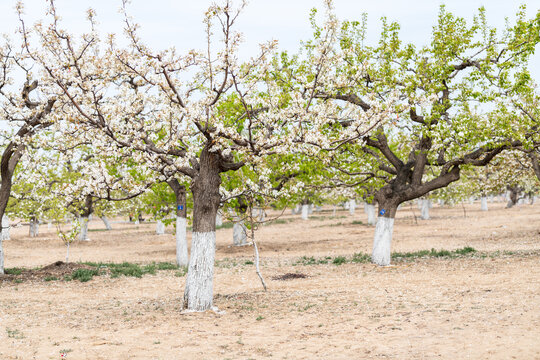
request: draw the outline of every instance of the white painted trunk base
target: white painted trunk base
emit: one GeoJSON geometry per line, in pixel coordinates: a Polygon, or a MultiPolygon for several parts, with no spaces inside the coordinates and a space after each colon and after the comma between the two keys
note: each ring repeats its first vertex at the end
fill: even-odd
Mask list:
{"type": "Polygon", "coordinates": [[[164,223],[161,220],[157,220],[156,225],[156,234],[159,235],[163,235],[165,232],[165,227],[164,223]]]}
{"type": "Polygon", "coordinates": [[[311,214],[313,213],[314,206],[313,204],[309,204],[308,207],[308,213],[311,214]]]}
{"type": "Polygon", "coordinates": [[[81,220],[80,236],[81,237],[79,237],[81,241],[90,241],[90,239],[88,237],[88,227],[89,219],[85,217],[81,217],[80,222],[81,220]]]}
{"type": "Polygon", "coordinates": [[[106,228],[106,230],[112,230],[112,227],[108,218],[106,217],[108,216],[103,215],[102,217],[101,215],[101,220],[102,220],[106,228]]]}
{"type": "Polygon", "coordinates": [[[391,259],[391,245],[394,221],[393,218],[380,217],[379,215],[377,222],[375,230],[373,246],[372,257],[372,262],[376,264],[381,266],[385,266],[390,265],[391,259]]]}
{"type": "Polygon", "coordinates": [[[223,219],[222,214],[219,210],[216,215],[216,227],[222,226],[223,224],[223,219]]]}
{"type": "Polygon", "coordinates": [[[308,220],[309,211],[308,206],[309,205],[302,205],[301,212],[301,216],[302,220],[308,220]]]}
{"type": "Polygon", "coordinates": [[[2,237],[4,236],[0,236],[0,274],[4,274],[4,255],[3,246],[3,242],[2,237]]]}
{"type": "Polygon", "coordinates": [[[9,219],[4,213],[4,216],[2,217],[1,228],[2,226],[1,232],[1,236],[0,236],[2,240],[10,240],[10,224],[9,219]]]}
{"type": "Polygon", "coordinates": [[[205,311],[212,308],[213,300],[213,276],[216,241],[216,236],[215,232],[207,232],[203,233],[193,232],[192,237],[191,257],[190,259],[184,296],[184,307],[190,311],[205,311]]]}
{"type": "Polygon", "coordinates": [[[429,220],[430,218],[429,212],[430,204],[430,200],[426,199],[421,199],[420,202],[421,200],[420,206],[421,204],[421,219],[425,220],[429,220]]]}
{"type": "Polygon", "coordinates": [[[483,196],[482,198],[481,196],[481,211],[488,211],[488,202],[487,197],[483,196]]]}
{"type": "Polygon", "coordinates": [[[176,218],[176,259],[177,265],[183,267],[187,267],[189,259],[188,257],[187,236],[187,223],[186,219],[178,216],[176,218]]]}
{"type": "Polygon", "coordinates": [[[39,232],[39,223],[36,221],[30,221],[29,235],[30,237],[34,237],[38,236],[39,232]]]}
{"type": "Polygon", "coordinates": [[[352,198],[349,202],[349,212],[352,217],[355,213],[356,205],[356,201],[353,199],[352,198]]]}
{"type": "Polygon", "coordinates": [[[366,212],[368,217],[367,224],[370,225],[375,225],[376,221],[375,210],[375,205],[371,204],[366,204],[365,207],[365,212],[366,212]]]}
{"type": "Polygon", "coordinates": [[[247,229],[245,225],[243,220],[239,220],[233,224],[233,245],[236,246],[243,246],[247,244],[247,229]]]}

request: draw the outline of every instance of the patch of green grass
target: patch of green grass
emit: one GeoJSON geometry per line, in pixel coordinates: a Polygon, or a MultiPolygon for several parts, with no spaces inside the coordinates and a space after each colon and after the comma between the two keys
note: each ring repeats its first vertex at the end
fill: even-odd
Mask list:
{"type": "Polygon", "coordinates": [[[360,253],[355,253],[352,258],[351,261],[353,263],[366,263],[370,262],[371,258],[368,254],[360,253]]]}
{"type": "Polygon", "coordinates": [[[177,264],[165,262],[160,262],[156,264],[156,269],[159,270],[176,270],[179,268],[177,264]]]}
{"type": "Polygon", "coordinates": [[[454,250],[454,252],[460,255],[464,255],[474,253],[477,251],[474,248],[470,247],[465,247],[461,249],[458,249],[454,250]]]}
{"type": "Polygon", "coordinates": [[[260,321],[264,319],[264,317],[259,315],[256,319],[256,321],[260,321]]]}
{"type": "MultiPolygon", "coordinates": [[[[427,257],[438,258],[453,258],[463,256],[469,256],[478,252],[473,247],[466,247],[464,248],[458,249],[451,251],[442,249],[438,250],[433,249],[429,250],[422,250],[414,252],[410,252],[400,253],[401,252],[392,253],[391,256],[394,261],[406,260],[410,260],[427,257]]],[[[348,263],[369,263],[371,259],[370,255],[361,253],[356,253],[350,258],[343,256],[338,256],[333,259],[329,256],[327,256],[320,258],[310,257],[304,256],[292,264],[294,265],[315,265],[333,263],[331,264],[340,265],[348,263]]]]}
{"type": "Polygon", "coordinates": [[[339,256],[335,258],[334,258],[332,262],[335,265],[341,265],[347,263],[347,259],[343,256],[339,256]]]}
{"type": "Polygon", "coordinates": [[[78,269],[74,271],[73,271],[70,277],[71,277],[72,280],[78,280],[81,282],[86,282],[90,280],[95,276],[99,275],[99,271],[95,269],[78,269]]]}
{"type": "Polygon", "coordinates": [[[109,231],[111,230],[105,229],[88,229],[88,232],[100,232],[109,231]]]}
{"type": "Polygon", "coordinates": [[[56,281],[59,279],[56,277],[52,276],[48,276],[44,278],[44,281],[48,282],[49,281],[56,281]]]}
{"type": "Polygon", "coordinates": [[[5,268],[4,271],[6,275],[20,275],[24,269],[15,267],[16,268],[5,268]]]}
{"type": "Polygon", "coordinates": [[[353,223],[351,224],[356,225],[363,225],[363,222],[359,220],[355,220],[351,222],[353,223]]]}
{"type": "Polygon", "coordinates": [[[147,272],[148,273],[155,273],[155,267],[148,267],[148,265],[143,268],[137,264],[125,262],[118,264],[106,264],[110,271],[111,278],[116,278],[120,276],[128,276],[140,278],[142,277],[143,273],[147,272]]]}
{"type": "Polygon", "coordinates": [[[181,267],[175,274],[176,277],[183,277],[187,274],[188,268],[186,267],[181,267]]]}
{"type": "Polygon", "coordinates": [[[253,261],[249,260],[248,260],[243,264],[248,265],[252,265],[255,263],[253,261]]]}

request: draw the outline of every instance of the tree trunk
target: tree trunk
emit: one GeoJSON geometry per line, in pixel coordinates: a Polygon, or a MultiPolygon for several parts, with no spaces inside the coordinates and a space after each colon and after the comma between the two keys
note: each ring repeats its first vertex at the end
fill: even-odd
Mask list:
{"type": "Polygon", "coordinates": [[[184,296],[184,308],[191,311],[204,311],[212,308],[213,302],[213,277],[215,250],[215,221],[221,198],[219,192],[221,181],[220,173],[221,169],[220,158],[218,154],[209,151],[209,145],[201,151],[198,175],[193,178],[191,185],[194,203],[193,218],[193,228],[191,252],[184,296]]]}
{"type": "MultiPolygon", "coordinates": [[[[4,258],[3,243],[3,233],[0,237],[0,275],[3,275],[4,273],[4,258]]],[[[3,232],[3,230],[2,228],[2,234],[3,232]]]]}
{"type": "Polygon", "coordinates": [[[233,226],[233,245],[236,246],[243,246],[247,244],[247,229],[244,223],[244,220],[241,219],[241,217],[237,217],[235,222],[233,226]]]}
{"type": "MultiPolygon", "coordinates": [[[[167,182],[175,194],[176,210],[176,261],[178,266],[183,267],[187,267],[189,262],[187,239],[187,222],[186,217],[187,213],[186,202],[186,190],[185,186],[180,184],[177,179],[168,180],[167,182]]],[[[213,220],[215,221],[215,216],[213,220]]]]}
{"type": "Polygon", "coordinates": [[[82,241],[90,241],[90,239],[88,237],[88,227],[89,221],[88,217],[81,217],[80,220],[80,234],[79,239],[82,241]]]}
{"type": "Polygon", "coordinates": [[[372,255],[372,262],[378,265],[383,266],[390,265],[391,259],[391,246],[393,231],[394,220],[397,209],[397,203],[389,202],[383,202],[379,201],[379,213],[375,230],[372,255]]]}
{"type": "Polygon", "coordinates": [[[30,221],[29,231],[29,235],[30,237],[34,237],[38,236],[39,232],[39,222],[36,217],[32,217],[30,221]]]}
{"type": "Polygon", "coordinates": [[[1,232],[1,236],[0,236],[2,240],[10,240],[10,226],[9,219],[4,213],[4,217],[3,215],[1,225],[2,227],[1,232]]]}
{"type": "Polygon", "coordinates": [[[301,210],[301,216],[302,220],[308,220],[309,212],[309,205],[305,204],[306,205],[302,205],[301,210]]]}
{"type": "Polygon", "coordinates": [[[481,199],[481,211],[488,211],[488,200],[486,196],[482,196],[481,199]]]}
{"type": "Polygon", "coordinates": [[[518,190],[514,187],[510,187],[508,188],[507,197],[508,201],[506,207],[506,208],[510,208],[517,204],[518,198],[518,190]]]}
{"type": "Polygon", "coordinates": [[[429,212],[430,204],[430,200],[428,199],[420,199],[421,211],[421,219],[424,220],[429,220],[430,218],[429,212]]]}
{"type": "Polygon", "coordinates": [[[101,215],[101,219],[105,225],[107,231],[108,230],[112,230],[112,228],[109,220],[106,215],[103,215],[102,217],[101,215]]]}
{"type": "Polygon", "coordinates": [[[367,224],[370,225],[375,225],[376,221],[375,218],[375,205],[373,204],[366,203],[365,207],[365,211],[368,217],[367,224]]]}
{"type": "Polygon", "coordinates": [[[177,216],[176,219],[176,261],[178,266],[183,267],[187,267],[189,262],[187,240],[187,219],[181,216],[177,216]]]}
{"type": "Polygon", "coordinates": [[[351,216],[354,216],[356,207],[356,203],[355,199],[351,199],[349,203],[349,212],[351,216]]]}
{"type": "Polygon", "coordinates": [[[373,246],[372,258],[372,262],[376,264],[381,266],[385,266],[390,265],[391,259],[391,246],[394,222],[394,218],[390,218],[382,216],[379,216],[376,225],[373,246]]]}
{"type": "Polygon", "coordinates": [[[221,211],[217,211],[219,212],[216,215],[216,227],[219,227],[223,225],[223,219],[221,211]]]}
{"type": "Polygon", "coordinates": [[[163,235],[165,232],[165,227],[164,223],[160,220],[158,219],[156,223],[156,234],[159,235],[163,235]]]}

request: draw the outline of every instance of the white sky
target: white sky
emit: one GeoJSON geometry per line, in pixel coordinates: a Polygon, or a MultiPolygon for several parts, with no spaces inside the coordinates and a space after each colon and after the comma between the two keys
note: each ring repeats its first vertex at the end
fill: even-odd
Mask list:
{"type": "MultiPolygon", "coordinates": [[[[384,16],[401,23],[401,38],[405,41],[410,41],[420,45],[429,42],[431,29],[436,20],[440,4],[445,3],[450,11],[469,20],[480,6],[485,6],[490,24],[503,29],[505,17],[513,18],[520,4],[526,4],[529,17],[536,13],[540,6],[540,0],[521,1],[517,0],[367,0],[334,0],[337,14],[340,19],[359,20],[363,12],[368,13],[368,38],[370,43],[376,41],[380,30],[380,17],[384,16]]],[[[211,2],[207,0],[131,0],[130,13],[141,26],[141,34],[145,42],[154,48],[159,49],[175,46],[181,50],[204,48],[204,28],[202,24],[203,13],[211,2]]],[[[300,40],[309,38],[311,34],[308,18],[310,9],[316,7],[322,10],[323,0],[251,0],[238,22],[237,30],[243,32],[245,40],[240,53],[244,56],[253,56],[257,51],[257,44],[270,39],[278,39],[281,49],[296,51],[300,40]]],[[[56,0],[58,10],[63,19],[65,27],[75,32],[82,32],[85,28],[85,10],[90,6],[96,10],[101,29],[107,33],[122,33],[122,17],[118,12],[121,0],[56,0]]],[[[0,0],[0,33],[12,34],[18,25],[14,9],[16,0],[0,0]]],[[[46,0],[25,0],[25,13],[30,23],[43,16],[46,0]]],[[[535,55],[531,68],[536,79],[540,82],[540,51],[535,55]]]]}

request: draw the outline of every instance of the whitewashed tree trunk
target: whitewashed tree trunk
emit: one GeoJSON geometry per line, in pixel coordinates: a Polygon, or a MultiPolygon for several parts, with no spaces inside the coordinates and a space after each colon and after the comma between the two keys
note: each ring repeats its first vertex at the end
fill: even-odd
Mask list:
{"type": "Polygon", "coordinates": [[[184,304],[188,306],[188,311],[204,311],[212,308],[213,302],[213,279],[214,263],[216,243],[216,236],[215,232],[198,233],[194,231],[192,241],[191,254],[184,296],[184,304]]]}
{"type": "Polygon", "coordinates": [[[352,198],[349,202],[349,212],[352,217],[355,213],[356,205],[356,201],[353,199],[352,198]]]}
{"type": "Polygon", "coordinates": [[[88,227],[89,219],[86,217],[81,217],[80,222],[80,227],[81,225],[80,232],[80,237],[79,237],[81,241],[90,241],[90,239],[88,237],[88,227]]]}
{"type": "Polygon", "coordinates": [[[488,200],[486,196],[482,196],[481,199],[481,211],[488,211],[488,200]]]}
{"type": "Polygon", "coordinates": [[[429,220],[430,218],[429,212],[430,204],[430,200],[428,199],[421,199],[420,202],[421,200],[420,206],[421,204],[421,219],[425,220],[429,220]]]}
{"type": "Polygon", "coordinates": [[[30,222],[29,235],[30,237],[34,237],[38,236],[39,232],[39,224],[38,220],[32,219],[30,222]]]}
{"type": "Polygon", "coordinates": [[[2,237],[4,236],[0,236],[0,274],[4,274],[4,256],[3,245],[3,241],[2,237]]]}
{"type": "Polygon", "coordinates": [[[2,240],[10,240],[10,225],[9,218],[4,213],[4,216],[2,217],[1,228],[2,226],[1,232],[1,236],[0,236],[2,240]]]}
{"type": "Polygon", "coordinates": [[[391,245],[394,221],[394,219],[385,217],[379,216],[376,225],[373,246],[372,258],[372,262],[376,264],[381,266],[385,266],[390,265],[391,259],[391,245]]]}
{"type": "Polygon", "coordinates": [[[335,205],[334,204],[333,211],[333,215],[331,216],[335,217],[336,215],[337,206],[335,205]]]}
{"type": "Polygon", "coordinates": [[[112,227],[109,220],[106,215],[102,215],[104,216],[101,216],[101,220],[102,220],[106,228],[106,230],[112,230],[112,227]]]}
{"type": "Polygon", "coordinates": [[[345,210],[348,210],[350,206],[350,205],[349,201],[345,201],[347,202],[344,202],[343,206],[345,210]]]}
{"type": "Polygon", "coordinates": [[[47,228],[49,231],[52,227],[52,222],[49,220],[47,224],[47,228]]]}
{"type": "Polygon", "coordinates": [[[308,205],[302,205],[301,210],[301,216],[302,220],[308,220],[309,212],[308,205]]]}
{"type": "Polygon", "coordinates": [[[176,261],[178,266],[183,267],[188,267],[188,257],[187,234],[187,222],[185,218],[178,216],[176,218],[176,261]]]}
{"type": "Polygon", "coordinates": [[[489,197],[489,201],[490,203],[494,203],[494,195],[490,195],[489,197]]]}
{"type": "Polygon", "coordinates": [[[313,212],[314,206],[313,204],[309,204],[308,207],[308,213],[311,215],[313,212]]]}
{"type": "Polygon", "coordinates": [[[474,197],[470,196],[472,197],[469,197],[469,204],[474,204],[474,197]]]}
{"type": "Polygon", "coordinates": [[[160,220],[158,219],[156,223],[156,234],[159,235],[163,235],[165,232],[165,227],[164,223],[160,220]]]}
{"type": "Polygon", "coordinates": [[[240,218],[238,216],[233,226],[233,245],[236,246],[243,246],[247,244],[247,229],[245,225],[243,220],[240,218]]]}
{"type": "Polygon", "coordinates": [[[223,219],[221,211],[218,211],[216,215],[216,227],[218,227],[223,225],[223,219]]]}
{"type": "Polygon", "coordinates": [[[266,217],[266,213],[264,209],[263,208],[259,208],[259,222],[264,222],[266,217]]]}
{"type": "Polygon", "coordinates": [[[366,204],[365,208],[365,212],[366,212],[368,217],[367,224],[370,225],[375,225],[376,222],[375,217],[376,219],[375,212],[375,205],[373,204],[366,204]]]}
{"type": "Polygon", "coordinates": [[[137,218],[134,223],[135,225],[139,225],[140,223],[139,219],[137,218]]]}

